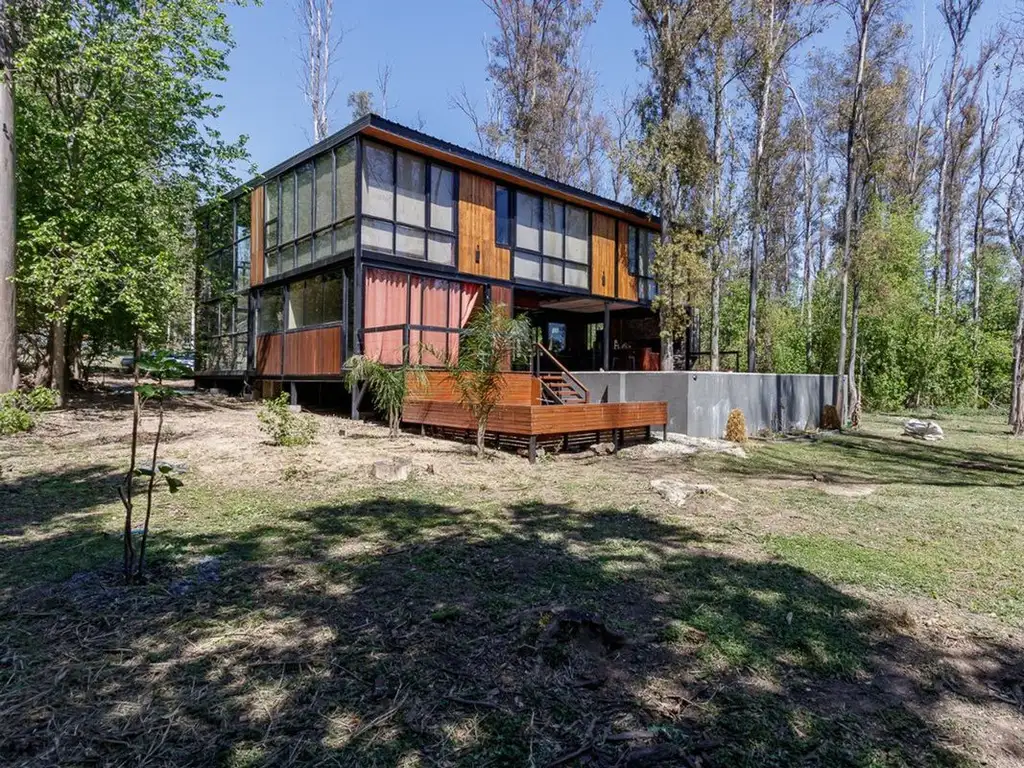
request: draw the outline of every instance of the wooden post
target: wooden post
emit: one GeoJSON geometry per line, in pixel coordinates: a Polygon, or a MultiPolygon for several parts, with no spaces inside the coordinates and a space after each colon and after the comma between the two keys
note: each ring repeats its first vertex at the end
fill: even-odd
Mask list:
{"type": "Polygon", "coordinates": [[[667,440],[668,430],[668,426],[666,422],[663,426],[663,438],[666,442],[667,440]]]}
{"type": "Polygon", "coordinates": [[[613,429],[612,431],[614,451],[617,453],[621,447],[622,439],[622,429],[613,429]]]}
{"type": "Polygon", "coordinates": [[[537,453],[537,435],[531,435],[529,439],[528,457],[531,464],[536,463],[537,453]]]}

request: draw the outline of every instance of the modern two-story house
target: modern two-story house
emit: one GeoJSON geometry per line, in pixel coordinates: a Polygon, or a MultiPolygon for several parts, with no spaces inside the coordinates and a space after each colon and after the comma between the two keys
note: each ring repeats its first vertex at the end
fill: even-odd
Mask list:
{"type": "Polygon", "coordinates": [[[265,396],[287,388],[298,401],[343,407],[351,401],[341,385],[344,361],[357,352],[394,364],[409,354],[425,365],[438,363],[426,349],[456,353],[460,332],[476,307],[487,301],[530,315],[542,343],[570,370],[658,369],[659,327],[650,306],[655,290],[650,264],[660,222],[646,213],[445,142],[371,114],[268,171],[199,212],[197,239],[201,260],[197,320],[197,383],[237,390],[247,385],[265,396]]]}

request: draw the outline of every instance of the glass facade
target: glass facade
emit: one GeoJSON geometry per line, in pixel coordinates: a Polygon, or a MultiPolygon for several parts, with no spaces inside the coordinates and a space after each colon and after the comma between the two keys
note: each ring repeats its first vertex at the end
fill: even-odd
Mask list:
{"type": "Polygon", "coordinates": [[[369,250],[415,260],[450,266],[455,264],[455,226],[456,218],[455,173],[448,167],[436,164],[422,157],[365,141],[362,169],[362,248],[369,250]]]}
{"type": "Polygon", "coordinates": [[[304,268],[354,249],[355,152],[354,142],[349,141],[267,182],[265,186],[265,261],[264,278],[270,279],[295,270],[304,268]]]}
{"type": "Polygon", "coordinates": [[[196,314],[196,372],[242,372],[247,366],[248,330],[248,298],[250,278],[251,224],[250,196],[246,194],[232,200],[218,200],[204,207],[197,216],[196,228],[198,299],[196,314]]]}

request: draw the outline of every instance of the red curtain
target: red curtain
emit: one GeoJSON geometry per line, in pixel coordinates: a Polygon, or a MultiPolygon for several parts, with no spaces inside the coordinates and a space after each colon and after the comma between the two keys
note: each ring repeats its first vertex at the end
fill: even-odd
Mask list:
{"type": "Polygon", "coordinates": [[[480,285],[410,275],[395,271],[367,268],[365,273],[364,308],[364,355],[387,364],[402,363],[403,330],[373,331],[374,327],[397,325],[427,326],[450,330],[422,330],[409,328],[410,360],[429,366],[442,365],[446,355],[453,361],[457,360],[460,329],[465,327],[473,311],[479,304],[483,291],[480,285]]]}

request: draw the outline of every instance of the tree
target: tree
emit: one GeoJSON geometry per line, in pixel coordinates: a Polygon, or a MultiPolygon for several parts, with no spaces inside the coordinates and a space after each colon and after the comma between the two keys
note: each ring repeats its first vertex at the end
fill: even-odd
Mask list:
{"type": "Polygon", "coordinates": [[[750,168],[750,224],[749,291],[747,337],[747,370],[756,371],[758,301],[761,260],[760,247],[764,238],[766,187],[765,165],[770,124],[773,114],[780,114],[773,102],[780,95],[777,79],[793,50],[817,29],[813,14],[816,4],[813,0],[751,0],[749,10],[744,18],[746,43],[751,64],[743,81],[754,109],[754,129],[750,168]]]}
{"type": "Polygon", "coordinates": [[[954,108],[957,100],[959,86],[964,73],[964,44],[974,17],[980,7],[982,0],[942,0],[939,9],[948,31],[953,48],[949,67],[943,79],[943,118],[940,139],[941,144],[938,168],[938,182],[933,245],[934,271],[933,276],[936,316],[939,311],[943,287],[950,288],[953,278],[952,253],[948,241],[948,223],[950,219],[948,208],[948,192],[950,183],[951,133],[954,108]],[[939,279],[944,267],[945,279],[939,279]]]}
{"type": "Polygon", "coordinates": [[[511,317],[508,308],[501,304],[495,305],[488,303],[471,317],[461,335],[457,358],[453,360],[450,355],[445,361],[445,366],[463,407],[469,410],[477,425],[476,443],[478,456],[484,457],[484,444],[489,416],[500,402],[505,386],[505,375],[512,363],[526,359],[533,342],[531,326],[527,316],[511,317]]]}
{"type": "Polygon", "coordinates": [[[164,416],[164,403],[176,395],[175,389],[164,384],[164,379],[183,378],[192,376],[192,371],[165,352],[154,352],[136,360],[133,393],[133,417],[130,449],[129,468],[123,481],[118,490],[125,511],[123,553],[123,571],[127,583],[142,581],[144,573],[145,555],[150,525],[154,490],[158,477],[165,481],[171,494],[177,492],[183,484],[176,476],[177,468],[170,464],[159,461],[159,452],[164,416]],[[153,401],[157,402],[157,422],[150,465],[141,467],[137,466],[138,439],[143,410],[146,404],[153,401]],[[146,504],[137,561],[135,556],[133,520],[134,504],[133,488],[136,476],[148,478],[146,485],[146,504]],[[139,383],[139,370],[157,381],[139,383]]]}
{"type": "Polygon", "coordinates": [[[399,435],[402,410],[408,391],[408,380],[411,375],[421,384],[425,382],[425,376],[421,367],[408,364],[389,366],[378,361],[361,355],[356,355],[347,360],[344,367],[349,370],[346,376],[346,384],[354,394],[358,384],[363,383],[368,387],[375,408],[386,415],[389,427],[389,436],[392,440],[399,435]]]}
{"type": "Polygon", "coordinates": [[[0,132],[0,243],[0,394],[13,390],[18,386],[18,360],[16,294],[16,220],[14,60],[17,21],[16,16],[6,0],[0,0],[0,132]]]}
{"type": "Polygon", "coordinates": [[[846,126],[845,196],[843,210],[842,255],[840,284],[839,333],[839,346],[834,404],[841,417],[845,422],[845,410],[849,405],[846,393],[847,381],[843,380],[847,359],[847,310],[849,283],[854,243],[854,219],[856,210],[861,158],[858,143],[861,139],[864,102],[864,81],[869,49],[869,35],[873,19],[884,6],[883,0],[850,0],[843,6],[853,19],[857,51],[852,82],[852,96],[849,103],[849,114],[846,126]]]}
{"type": "Polygon", "coordinates": [[[583,60],[585,33],[594,22],[601,0],[482,0],[498,27],[487,43],[488,110],[482,115],[464,89],[451,100],[473,123],[482,152],[551,178],[596,192],[600,186],[603,155],[608,133],[606,122],[593,103],[597,83],[583,60]]]}
{"type": "Polygon", "coordinates": [[[330,105],[337,87],[337,80],[331,73],[332,62],[341,44],[343,37],[334,27],[334,0],[296,0],[296,13],[301,25],[300,39],[302,48],[303,84],[304,95],[311,108],[314,142],[319,142],[329,134],[330,105]]]}
{"type": "Polygon", "coordinates": [[[158,5],[103,0],[87,3],[62,0],[43,5],[30,19],[32,33],[16,55],[16,96],[19,120],[19,248],[18,285],[23,317],[40,317],[50,341],[54,385],[66,388],[69,365],[86,335],[113,338],[129,346],[165,338],[169,317],[189,315],[191,296],[185,294],[193,264],[193,212],[200,198],[237,183],[230,166],[245,157],[243,140],[228,143],[208,124],[221,110],[209,83],[223,79],[232,38],[221,4],[200,0],[168,0],[158,5]]]}
{"type": "MultiPolygon", "coordinates": [[[[688,274],[667,262],[680,252],[671,246],[673,225],[687,202],[693,202],[693,194],[701,183],[695,169],[703,166],[701,155],[706,158],[706,148],[696,152],[692,142],[702,133],[698,118],[692,114],[680,117],[679,110],[683,89],[691,80],[693,62],[702,33],[709,28],[719,9],[711,4],[694,0],[631,0],[634,22],[641,30],[644,41],[637,60],[648,73],[646,92],[641,101],[641,137],[632,153],[635,157],[630,175],[631,185],[636,195],[647,200],[660,217],[661,229],[655,260],[655,272],[663,277],[688,274]]],[[[662,329],[661,362],[663,371],[674,368],[672,329],[678,328],[678,314],[688,301],[684,285],[659,283],[659,318],[662,329]]]]}

